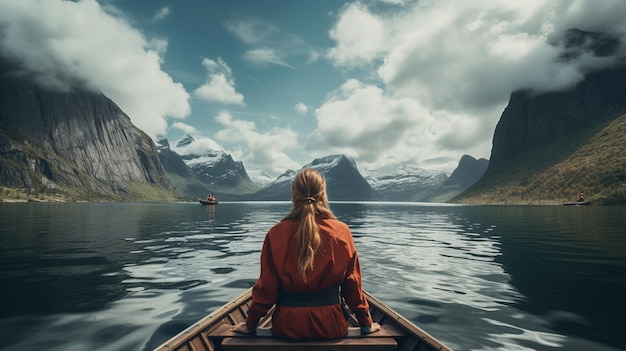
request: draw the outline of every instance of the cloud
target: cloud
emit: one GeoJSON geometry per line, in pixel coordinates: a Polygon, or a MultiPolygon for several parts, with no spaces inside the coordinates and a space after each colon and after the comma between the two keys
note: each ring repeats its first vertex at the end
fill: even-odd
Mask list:
{"type": "Polygon", "coordinates": [[[170,8],[166,6],[159,9],[155,14],[152,20],[154,21],[152,22],[159,22],[168,17],[170,13],[170,8]]]}
{"type": "Polygon", "coordinates": [[[188,155],[192,154],[199,155],[203,155],[212,150],[223,150],[222,146],[214,140],[201,134],[195,127],[181,122],[176,122],[171,125],[171,128],[180,130],[186,133],[185,135],[175,142],[170,145],[173,151],[181,155],[188,155]],[[191,136],[194,140],[190,143],[181,147],[176,146],[181,139],[186,137],[191,136]]]}
{"type": "Polygon", "coordinates": [[[247,168],[253,169],[258,168],[262,168],[272,175],[276,176],[283,173],[287,169],[299,169],[300,165],[285,154],[285,150],[294,149],[298,147],[298,134],[289,128],[273,128],[266,132],[262,132],[258,131],[254,122],[234,119],[228,112],[222,112],[216,117],[216,121],[224,127],[215,134],[215,137],[226,145],[241,148],[234,152],[237,158],[242,160],[247,168]]]}
{"type": "Polygon", "coordinates": [[[35,78],[39,84],[47,88],[63,91],[79,88],[85,88],[102,92],[114,101],[131,119],[135,125],[153,137],[167,131],[167,117],[184,118],[190,113],[189,96],[184,87],[161,69],[162,57],[167,47],[167,41],[148,39],[121,17],[115,15],[115,11],[105,11],[95,0],[85,0],[78,2],[54,0],[24,0],[20,1],[0,0],[0,54],[11,61],[18,62],[23,73],[35,78]]]}
{"type": "Polygon", "coordinates": [[[371,67],[375,74],[368,76],[368,83],[348,81],[328,98],[316,111],[318,122],[317,130],[309,136],[308,148],[342,151],[356,156],[358,162],[369,162],[406,157],[407,161],[447,168],[454,167],[463,153],[487,158],[494,129],[512,91],[520,89],[543,91],[557,90],[569,87],[582,79],[587,72],[623,61],[626,53],[623,44],[610,55],[598,55],[583,45],[565,61],[564,54],[571,52],[564,39],[568,29],[578,28],[584,31],[603,31],[623,42],[626,37],[626,2],[613,0],[604,2],[535,0],[523,2],[504,2],[496,0],[471,0],[465,1],[442,0],[434,2],[397,2],[398,6],[382,6],[375,2],[350,4],[343,8],[328,36],[336,42],[326,55],[333,65],[347,70],[371,67]]]}
{"type": "Polygon", "coordinates": [[[306,115],[306,112],[307,114],[309,108],[304,103],[300,102],[301,103],[297,103],[294,107],[294,109],[298,114],[302,115],[306,115]]]}
{"type": "Polygon", "coordinates": [[[283,61],[275,50],[267,48],[259,48],[257,49],[249,50],[244,54],[243,58],[248,61],[257,65],[266,65],[270,64],[293,68],[292,66],[283,61]]]}
{"type": "MultiPolygon", "coordinates": [[[[589,53],[569,62],[563,62],[560,57],[566,49],[554,39],[564,36],[567,30],[575,27],[587,31],[605,31],[623,38],[626,28],[622,21],[611,23],[608,19],[626,15],[626,2],[608,1],[599,6],[594,1],[581,1],[573,2],[540,0],[524,2],[478,1],[467,1],[460,3],[448,0],[423,5],[420,1],[395,16],[380,17],[385,24],[385,45],[379,48],[384,51],[384,62],[378,68],[379,77],[387,88],[398,94],[414,97],[436,108],[460,107],[464,108],[483,108],[502,103],[512,91],[520,89],[531,89],[542,91],[563,89],[577,83],[589,70],[615,63],[620,57],[595,57],[589,53]]],[[[339,39],[337,47],[343,47],[343,43],[339,39]]],[[[364,53],[360,59],[369,59],[364,53]]]]}
{"type": "Polygon", "coordinates": [[[243,55],[243,59],[255,65],[263,66],[274,65],[291,68],[295,68],[287,62],[287,58],[299,54],[309,54],[310,49],[307,46],[299,37],[291,33],[287,33],[271,22],[258,18],[249,18],[244,20],[231,21],[224,24],[225,28],[236,38],[250,47],[243,55]]]}
{"type": "Polygon", "coordinates": [[[317,129],[307,137],[306,149],[320,156],[335,153],[347,154],[359,160],[359,164],[377,163],[384,162],[385,152],[391,150],[403,153],[400,149],[409,145],[413,151],[420,144],[428,141],[429,137],[419,130],[426,129],[429,124],[431,129],[434,121],[424,108],[414,100],[405,98],[397,99],[387,95],[383,90],[376,86],[366,84],[354,79],[346,82],[326,100],[322,106],[315,110],[315,115],[317,119],[317,129]]]}
{"type": "Polygon", "coordinates": [[[227,64],[220,58],[216,61],[206,58],[202,59],[202,65],[207,69],[208,73],[207,82],[194,91],[194,96],[200,99],[211,102],[215,102],[223,104],[244,105],[244,96],[235,90],[235,83],[231,76],[232,76],[231,70],[227,64]]]}
{"type": "Polygon", "coordinates": [[[263,43],[280,32],[279,28],[271,22],[256,18],[249,18],[251,19],[226,22],[224,25],[229,32],[233,34],[236,38],[249,45],[259,45],[263,43]]]}
{"type": "Polygon", "coordinates": [[[431,111],[416,100],[411,98],[391,96],[379,87],[354,80],[349,80],[336,91],[330,94],[328,99],[315,112],[318,128],[308,136],[306,147],[308,151],[319,156],[340,153],[354,157],[362,168],[393,167],[402,164],[418,164],[424,167],[439,169],[451,172],[459,161],[461,155],[465,153],[481,155],[489,151],[489,143],[476,143],[476,139],[481,140],[491,140],[491,131],[485,127],[483,121],[461,113],[456,114],[446,111],[431,111]]]}
{"type": "Polygon", "coordinates": [[[188,124],[180,122],[176,122],[171,125],[171,128],[180,130],[186,133],[186,134],[190,134],[190,135],[197,132],[197,129],[194,127],[188,124]]]}
{"type": "Polygon", "coordinates": [[[360,3],[356,2],[348,5],[343,9],[335,26],[330,30],[329,35],[338,45],[328,50],[327,56],[331,61],[340,66],[345,66],[352,67],[364,64],[369,63],[380,55],[384,47],[384,32],[383,21],[371,13],[367,7],[360,3]]]}

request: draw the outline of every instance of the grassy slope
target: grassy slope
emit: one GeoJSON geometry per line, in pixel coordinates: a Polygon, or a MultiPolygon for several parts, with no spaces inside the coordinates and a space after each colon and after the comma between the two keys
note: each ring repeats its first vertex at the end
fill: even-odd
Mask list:
{"type": "Polygon", "coordinates": [[[584,192],[587,199],[596,204],[626,204],[626,115],[616,118],[591,129],[580,133],[528,151],[494,170],[489,170],[479,182],[462,194],[456,197],[452,202],[482,204],[559,204],[565,201],[575,201],[579,192],[584,192]]]}

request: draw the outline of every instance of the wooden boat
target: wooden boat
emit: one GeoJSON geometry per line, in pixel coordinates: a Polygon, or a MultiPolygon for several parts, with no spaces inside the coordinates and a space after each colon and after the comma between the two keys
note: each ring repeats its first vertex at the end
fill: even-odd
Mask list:
{"type": "Polygon", "coordinates": [[[203,205],[214,205],[218,204],[218,201],[216,200],[206,200],[198,198],[199,202],[203,205]]]}
{"type": "Polygon", "coordinates": [[[423,351],[447,351],[451,349],[365,291],[373,320],[381,325],[381,331],[362,336],[353,315],[349,320],[350,326],[348,335],[342,339],[311,341],[296,341],[274,338],[271,333],[271,312],[260,322],[256,335],[250,335],[235,333],[230,330],[232,326],[245,320],[251,303],[252,289],[248,289],[241,295],[223,306],[156,348],[154,351],[188,351],[269,350],[273,351],[281,350],[378,350],[423,351]]]}
{"type": "Polygon", "coordinates": [[[564,202],[563,205],[578,206],[582,206],[589,205],[591,204],[587,201],[574,201],[570,202],[564,202]]]}

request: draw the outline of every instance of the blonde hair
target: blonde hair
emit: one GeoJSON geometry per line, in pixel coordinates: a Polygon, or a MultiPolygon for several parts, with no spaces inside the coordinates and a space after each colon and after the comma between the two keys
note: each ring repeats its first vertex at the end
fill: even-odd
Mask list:
{"type": "Polygon", "coordinates": [[[292,183],[292,198],[293,208],[284,220],[299,220],[299,225],[296,234],[296,238],[298,254],[298,268],[302,277],[306,280],[306,271],[314,269],[314,257],[321,244],[321,239],[318,225],[316,221],[316,217],[336,219],[329,207],[326,192],[326,184],[323,175],[317,170],[310,168],[306,168],[299,172],[292,183]]]}

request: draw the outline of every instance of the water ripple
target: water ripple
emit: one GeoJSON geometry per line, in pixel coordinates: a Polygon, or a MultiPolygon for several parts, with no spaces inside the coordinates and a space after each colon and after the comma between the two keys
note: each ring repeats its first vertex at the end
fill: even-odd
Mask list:
{"type": "MultiPolygon", "coordinates": [[[[456,350],[539,350],[570,349],[611,351],[617,349],[605,344],[624,345],[619,321],[626,267],[623,209],[574,209],[525,207],[435,206],[423,204],[365,203],[332,203],[333,212],[351,227],[359,253],[365,288],[393,308],[456,350]]],[[[290,203],[224,203],[212,209],[194,204],[70,204],[64,205],[26,204],[23,212],[0,204],[0,259],[4,298],[0,328],[7,351],[31,349],[62,350],[150,350],[252,285],[259,274],[259,256],[265,233],[289,211],[290,203]]]]}

